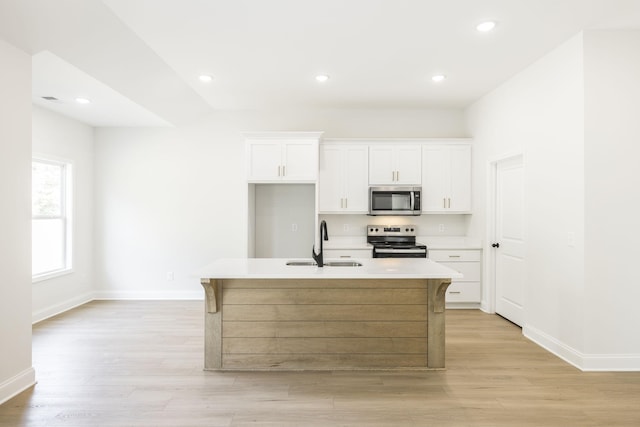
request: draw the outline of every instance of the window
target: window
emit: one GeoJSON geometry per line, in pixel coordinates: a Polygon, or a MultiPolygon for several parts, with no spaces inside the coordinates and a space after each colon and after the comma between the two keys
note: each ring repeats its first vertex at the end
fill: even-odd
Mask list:
{"type": "Polygon", "coordinates": [[[43,280],[57,275],[71,271],[71,164],[47,159],[33,159],[32,164],[32,273],[33,281],[43,280]]]}

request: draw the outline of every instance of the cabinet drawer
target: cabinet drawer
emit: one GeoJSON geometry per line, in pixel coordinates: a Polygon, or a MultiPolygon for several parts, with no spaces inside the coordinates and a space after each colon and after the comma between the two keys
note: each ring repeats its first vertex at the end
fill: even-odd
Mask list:
{"type": "Polygon", "coordinates": [[[429,258],[437,262],[441,262],[448,261],[452,262],[461,261],[481,261],[481,251],[476,249],[464,249],[462,250],[429,250],[429,258]]]}
{"type": "Polygon", "coordinates": [[[455,270],[463,274],[465,276],[459,279],[455,279],[456,282],[477,282],[481,281],[481,268],[479,262],[440,262],[440,264],[446,266],[455,270]]]}
{"type": "Polygon", "coordinates": [[[372,258],[372,249],[324,249],[324,259],[335,258],[372,258]]]}
{"type": "Polygon", "coordinates": [[[481,300],[481,290],[479,282],[453,282],[448,288],[446,294],[446,302],[475,302],[479,303],[481,300]]]}

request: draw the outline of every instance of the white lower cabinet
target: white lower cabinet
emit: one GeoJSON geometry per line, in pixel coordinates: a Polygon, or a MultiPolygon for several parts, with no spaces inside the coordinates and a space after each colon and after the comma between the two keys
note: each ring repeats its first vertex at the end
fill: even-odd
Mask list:
{"type": "Polygon", "coordinates": [[[324,249],[324,259],[335,258],[372,258],[372,249],[324,249]]]}
{"type": "Polygon", "coordinates": [[[481,301],[481,250],[477,249],[451,249],[443,250],[431,249],[429,252],[429,258],[441,264],[451,268],[465,275],[460,279],[454,279],[447,290],[446,297],[447,308],[479,308],[481,301]]]}

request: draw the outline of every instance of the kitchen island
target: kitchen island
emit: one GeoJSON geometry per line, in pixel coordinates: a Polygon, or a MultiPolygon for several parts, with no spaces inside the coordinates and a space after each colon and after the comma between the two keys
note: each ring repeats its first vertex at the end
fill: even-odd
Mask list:
{"type": "Polygon", "coordinates": [[[206,267],[199,274],[205,293],[205,370],[295,370],[380,369],[441,369],[445,367],[445,292],[452,279],[463,277],[460,273],[427,259],[392,258],[355,260],[361,266],[341,266],[287,265],[288,260],[303,264],[305,260],[265,259],[221,259],[206,267]]]}

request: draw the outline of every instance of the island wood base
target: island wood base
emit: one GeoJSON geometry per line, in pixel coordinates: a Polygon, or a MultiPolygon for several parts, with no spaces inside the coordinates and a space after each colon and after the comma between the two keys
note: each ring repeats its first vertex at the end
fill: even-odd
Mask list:
{"type": "Polygon", "coordinates": [[[206,294],[205,309],[205,370],[270,370],[441,369],[445,367],[445,291],[452,280],[446,279],[201,279],[206,294]]]}

